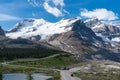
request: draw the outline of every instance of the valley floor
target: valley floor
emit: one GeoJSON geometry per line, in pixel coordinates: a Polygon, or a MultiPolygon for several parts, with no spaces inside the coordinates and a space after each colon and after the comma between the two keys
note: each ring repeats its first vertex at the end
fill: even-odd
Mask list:
{"type": "Polygon", "coordinates": [[[23,72],[32,73],[36,72],[45,73],[51,76],[53,76],[53,78],[49,80],[119,80],[120,78],[120,63],[118,63],[107,61],[94,61],[86,62],[83,64],[79,64],[79,63],[75,65],[75,63],[74,59],[73,59],[67,55],[54,55],[52,56],[40,59],[24,59],[16,60],[8,62],[2,62],[0,68],[0,72],[2,72],[2,71],[6,73],[7,72],[21,72],[21,71],[23,72]],[[72,64],[72,68],[71,66],[72,64]]]}

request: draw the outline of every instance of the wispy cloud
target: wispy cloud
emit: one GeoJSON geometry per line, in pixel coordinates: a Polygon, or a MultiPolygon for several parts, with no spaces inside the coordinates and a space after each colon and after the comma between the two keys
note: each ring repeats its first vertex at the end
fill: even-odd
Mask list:
{"type": "Polygon", "coordinates": [[[64,1],[65,0],[38,0],[40,1],[34,0],[28,0],[29,4],[30,4],[35,7],[39,7],[42,6],[45,10],[46,11],[51,14],[55,16],[56,17],[64,16],[65,14],[69,14],[69,12],[64,9],[65,4],[64,1]]]}
{"type": "Polygon", "coordinates": [[[63,0],[52,0],[53,2],[56,6],[61,5],[59,6],[64,6],[65,4],[63,0]]]}
{"type": "Polygon", "coordinates": [[[41,5],[41,1],[39,2],[35,0],[26,0],[30,3],[29,4],[35,7],[37,7],[41,5]]]}
{"type": "Polygon", "coordinates": [[[43,5],[45,10],[49,13],[57,17],[58,17],[63,15],[61,11],[57,8],[55,7],[51,7],[46,1],[43,5]]]}
{"type": "Polygon", "coordinates": [[[0,13],[0,21],[4,21],[15,20],[20,20],[21,18],[14,16],[9,15],[0,13]]]}
{"type": "Polygon", "coordinates": [[[97,18],[101,20],[114,20],[118,19],[118,15],[112,11],[108,10],[104,8],[100,8],[102,9],[96,9],[92,11],[88,11],[87,9],[82,9],[80,15],[81,17],[90,18],[97,18]]]}

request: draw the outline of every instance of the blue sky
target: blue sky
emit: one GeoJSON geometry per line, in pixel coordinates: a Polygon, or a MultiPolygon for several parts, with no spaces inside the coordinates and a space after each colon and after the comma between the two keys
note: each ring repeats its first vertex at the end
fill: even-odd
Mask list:
{"type": "Polygon", "coordinates": [[[119,20],[120,11],[119,6],[120,0],[0,0],[0,27],[1,25],[4,30],[7,30],[13,27],[16,23],[21,21],[22,20],[26,18],[43,18],[48,21],[52,22],[56,22],[63,18],[73,18],[78,16],[84,18],[92,18],[96,17],[102,20],[119,20]]]}

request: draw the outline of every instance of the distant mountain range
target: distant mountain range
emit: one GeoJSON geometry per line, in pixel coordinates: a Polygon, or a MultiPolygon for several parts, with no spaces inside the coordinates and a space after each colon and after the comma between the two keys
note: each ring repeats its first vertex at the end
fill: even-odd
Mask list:
{"type": "MultiPolygon", "coordinates": [[[[101,52],[103,52],[107,53],[107,55],[103,55],[103,53],[102,53],[101,57],[103,57],[100,59],[106,59],[111,60],[111,57],[108,56],[113,56],[112,54],[108,55],[111,51],[114,55],[114,53],[119,53],[120,48],[120,26],[115,24],[111,23],[104,22],[97,19],[92,19],[84,21],[78,18],[73,18],[71,19],[63,19],[58,22],[55,23],[51,23],[43,19],[25,19],[22,21],[18,23],[11,29],[4,34],[4,32],[0,27],[0,35],[1,35],[5,37],[6,36],[11,42],[12,40],[14,45],[17,40],[19,45],[20,44],[25,41],[26,41],[26,44],[24,45],[28,45],[27,42],[30,44],[31,43],[36,44],[38,47],[38,44],[47,47],[57,49],[68,52],[78,55],[82,58],[88,58],[87,54],[92,54],[88,56],[96,56],[94,55],[101,52]]],[[[114,57],[120,58],[120,55],[115,54],[114,57]]],[[[94,57],[94,59],[98,59],[99,55],[98,57],[94,57]]]]}

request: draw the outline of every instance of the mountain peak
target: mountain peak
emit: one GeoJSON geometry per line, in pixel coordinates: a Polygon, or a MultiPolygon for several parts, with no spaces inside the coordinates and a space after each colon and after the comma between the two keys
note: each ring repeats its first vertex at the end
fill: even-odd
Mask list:
{"type": "Polygon", "coordinates": [[[69,22],[76,21],[80,19],[81,18],[76,18],[78,17],[74,18],[64,18],[59,21],[60,22],[68,21],[69,22]]]}
{"type": "Polygon", "coordinates": [[[29,22],[37,20],[43,21],[47,21],[46,20],[42,18],[38,19],[32,18],[26,18],[22,21],[31,21],[29,22]]]}
{"type": "Polygon", "coordinates": [[[99,22],[101,21],[97,18],[90,18],[92,19],[88,19],[84,21],[85,23],[90,22],[99,22]]]}
{"type": "Polygon", "coordinates": [[[42,25],[48,22],[42,18],[41,19],[27,18],[23,20],[24,21],[19,22],[16,24],[15,25],[13,28],[8,31],[9,32],[15,32],[21,29],[22,28],[24,28],[28,26],[31,27],[33,26],[34,27],[38,27],[36,26],[42,25]],[[33,25],[34,23],[34,26],[33,25]]]}
{"type": "Polygon", "coordinates": [[[46,23],[47,21],[42,18],[38,19],[31,18],[27,18],[25,19],[19,23],[24,24],[35,23],[33,22],[37,23],[38,22],[42,24],[46,23]]]}

